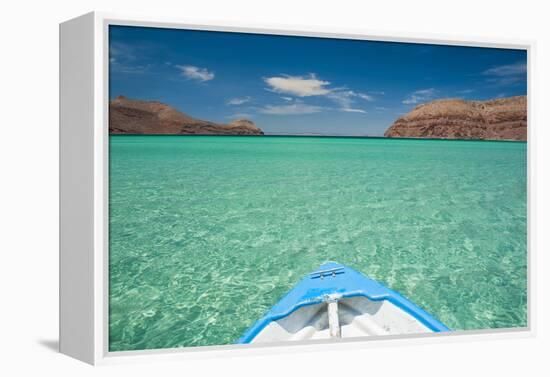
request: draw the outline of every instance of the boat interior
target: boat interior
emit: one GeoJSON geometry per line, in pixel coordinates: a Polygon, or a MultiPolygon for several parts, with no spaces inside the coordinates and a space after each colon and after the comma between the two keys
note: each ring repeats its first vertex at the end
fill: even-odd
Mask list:
{"type": "Polygon", "coordinates": [[[403,334],[428,333],[432,331],[413,316],[386,300],[374,301],[362,296],[348,298],[332,299],[316,304],[304,306],[294,311],[287,316],[271,322],[254,338],[253,343],[277,341],[341,338],[403,334]]]}

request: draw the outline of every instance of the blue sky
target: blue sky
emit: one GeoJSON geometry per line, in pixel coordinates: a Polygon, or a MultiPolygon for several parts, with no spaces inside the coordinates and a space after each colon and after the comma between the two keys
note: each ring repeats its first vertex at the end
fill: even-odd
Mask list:
{"type": "Polygon", "coordinates": [[[250,119],[267,133],[349,135],[379,136],[398,118],[419,104],[440,98],[460,98],[477,100],[526,94],[527,87],[526,66],[527,53],[522,50],[498,49],[417,44],[262,35],[119,26],[110,26],[110,98],[123,95],[131,98],[164,102],[193,117],[223,123],[242,117],[250,119]]]}

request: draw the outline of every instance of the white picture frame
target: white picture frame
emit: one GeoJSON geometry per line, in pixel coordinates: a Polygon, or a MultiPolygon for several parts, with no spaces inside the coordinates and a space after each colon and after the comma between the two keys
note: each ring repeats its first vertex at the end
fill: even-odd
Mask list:
{"type": "MultiPolygon", "coordinates": [[[[527,337],[535,335],[533,268],[535,254],[531,244],[533,224],[533,143],[528,143],[528,325],[524,328],[474,331],[457,331],[446,334],[432,334],[417,336],[393,336],[361,338],[339,342],[316,341],[254,345],[232,345],[136,351],[109,352],[108,347],[108,135],[108,31],[109,25],[119,25],[282,35],[324,37],[349,39],[522,49],[527,50],[528,68],[528,98],[530,98],[533,79],[533,53],[535,46],[533,41],[499,40],[472,37],[454,38],[414,34],[389,34],[343,29],[321,30],[309,27],[292,27],[276,25],[243,25],[228,23],[190,23],[179,20],[142,17],[93,12],[60,24],[60,352],[91,364],[104,364],[120,362],[262,354],[276,352],[311,351],[336,348],[343,349],[374,346],[419,344],[427,342],[450,342],[497,338],[527,337]]],[[[528,101],[528,140],[532,140],[534,131],[532,101],[528,101]]]]}

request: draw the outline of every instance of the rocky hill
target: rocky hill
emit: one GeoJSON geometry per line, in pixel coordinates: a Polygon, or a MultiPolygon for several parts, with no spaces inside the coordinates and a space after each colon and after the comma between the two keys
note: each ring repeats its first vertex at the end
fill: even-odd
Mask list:
{"type": "Polygon", "coordinates": [[[389,137],[464,139],[501,140],[527,140],[527,101],[526,96],[513,97],[483,101],[469,101],[458,99],[446,99],[434,101],[420,105],[404,116],[400,117],[386,131],[384,135],[389,137]]]}
{"type": "Polygon", "coordinates": [[[120,96],[110,102],[109,109],[109,134],[167,134],[178,135],[189,134],[212,135],[262,135],[263,131],[250,120],[242,119],[236,120],[228,124],[221,124],[193,118],[179,111],[168,105],[154,101],[143,101],[130,99],[120,96]]]}

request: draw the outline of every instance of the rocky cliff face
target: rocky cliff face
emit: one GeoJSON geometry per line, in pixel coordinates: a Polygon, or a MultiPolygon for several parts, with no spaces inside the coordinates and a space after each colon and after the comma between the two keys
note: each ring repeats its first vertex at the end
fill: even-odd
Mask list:
{"type": "Polygon", "coordinates": [[[513,97],[483,101],[468,101],[457,99],[450,99],[438,100],[418,106],[406,115],[397,119],[384,135],[388,137],[463,139],[500,140],[527,140],[527,103],[526,96],[513,97]]]}
{"type": "Polygon", "coordinates": [[[109,133],[114,134],[170,134],[174,135],[187,134],[214,135],[262,135],[263,131],[251,121],[244,119],[240,119],[228,124],[222,124],[196,119],[176,110],[170,106],[156,101],[143,101],[130,99],[120,96],[110,102],[109,111],[109,133]]]}

